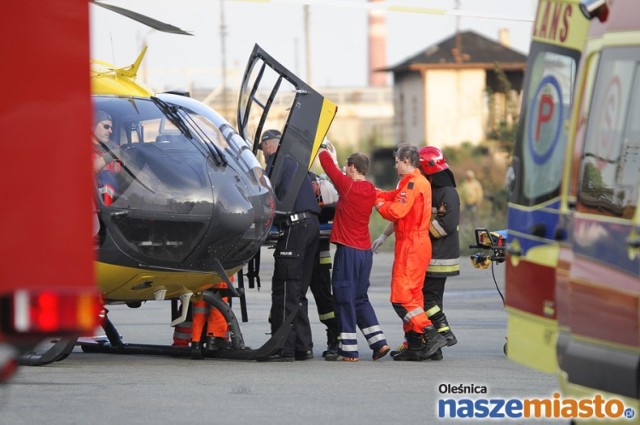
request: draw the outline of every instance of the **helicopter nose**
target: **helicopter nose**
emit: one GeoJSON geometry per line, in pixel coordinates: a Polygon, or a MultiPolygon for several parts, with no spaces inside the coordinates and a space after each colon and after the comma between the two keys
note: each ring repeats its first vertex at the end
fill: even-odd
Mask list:
{"type": "Polygon", "coordinates": [[[215,200],[216,206],[216,210],[212,222],[213,229],[216,236],[222,238],[226,235],[240,235],[245,233],[253,224],[253,207],[245,191],[236,186],[225,185],[220,188],[215,200]]]}
{"type": "Polygon", "coordinates": [[[226,270],[246,263],[258,252],[268,233],[272,222],[274,201],[272,192],[262,185],[251,183],[240,175],[236,175],[230,178],[229,173],[225,173],[224,177],[219,174],[215,180],[216,184],[213,189],[214,212],[211,218],[209,230],[195,257],[193,267],[204,270],[211,269],[215,260],[219,260],[226,270]]]}

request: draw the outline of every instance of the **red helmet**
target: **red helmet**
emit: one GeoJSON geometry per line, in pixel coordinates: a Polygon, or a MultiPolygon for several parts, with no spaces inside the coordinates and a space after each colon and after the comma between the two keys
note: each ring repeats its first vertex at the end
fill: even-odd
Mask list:
{"type": "Polygon", "coordinates": [[[426,146],[419,149],[420,163],[422,169],[425,175],[429,175],[445,170],[449,168],[444,157],[443,152],[439,148],[432,146],[426,146]]]}

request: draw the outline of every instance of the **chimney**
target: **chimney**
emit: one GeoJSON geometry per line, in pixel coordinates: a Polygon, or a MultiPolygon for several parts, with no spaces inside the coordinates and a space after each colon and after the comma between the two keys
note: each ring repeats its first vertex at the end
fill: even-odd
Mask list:
{"type": "Polygon", "coordinates": [[[499,43],[505,47],[510,48],[511,48],[511,41],[510,32],[508,28],[500,28],[498,31],[498,37],[499,43]]]}
{"type": "MultiPolygon", "coordinates": [[[[368,14],[368,80],[369,86],[387,86],[387,72],[374,72],[374,70],[387,67],[386,54],[386,32],[385,15],[384,11],[371,9],[368,14]]],[[[367,0],[371,3],[377,3],[383,0],[367,0]]]]}

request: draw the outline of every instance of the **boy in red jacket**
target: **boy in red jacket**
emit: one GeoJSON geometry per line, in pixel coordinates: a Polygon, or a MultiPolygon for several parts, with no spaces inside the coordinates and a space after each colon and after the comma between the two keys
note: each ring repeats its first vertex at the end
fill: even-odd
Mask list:
{"type": "Polygon", "coordinates": [[[339,195],[330,240],[336,247],[332,277],[332,286],[337,315],[341,325],[341,340],[339,350],[340,360],[352,362],[358,361],[359,355],[357,347],[357,326],[363,333],[369,346],[373,351],[373,361],[386,355],[390,350],[373,308],[369,301],[367,292],[370,285],[370,274],[372,266],[372,258],[371,241],[368,224],[376,198],[376,191],[373,185],[365,179],[369,164],[367,156],[361,153],[354,153],[347,160],[346,175],[339,170],[327,149],[321,149],[319,156],[322,167],[333,183],[339,195]]]}

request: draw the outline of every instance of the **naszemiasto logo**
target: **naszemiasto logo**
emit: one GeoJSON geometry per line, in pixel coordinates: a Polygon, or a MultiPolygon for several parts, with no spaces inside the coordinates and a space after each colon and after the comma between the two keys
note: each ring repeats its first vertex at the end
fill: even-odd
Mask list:
{"type": "Polygon", "coordinates": [[[554,419],[629,419],[634,418],[636,413],[634,409],[626,407],[621,400],[614,398],[606,398],[599,394],[595,394],[590,398],[575,399],[571,398],[562,398],[558,392],[554,392],[550,398],[517,398],[489,397],[483,396],[488,393],[487,386],[473,384],[442,384],[437,388],[442,395],[472,395],[473,398],[449,398],[445,396],[437,400],[437,418],[483,419],[520,419],[525,418],[554,419]]]}

